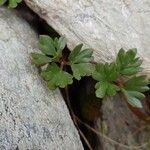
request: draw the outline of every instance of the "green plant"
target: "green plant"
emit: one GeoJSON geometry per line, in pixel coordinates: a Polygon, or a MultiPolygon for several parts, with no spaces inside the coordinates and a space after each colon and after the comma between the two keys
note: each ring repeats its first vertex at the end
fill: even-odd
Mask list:
{"type": "Polygon", "coordinates": [[[8,2],[8,6],[9,8],[13,8],[17,7],[18,3],[21,3],[22,0],[0,0],[0,6],[6,3],[7,2],[8,2]]]}
{"type": "Polygon", "coordinates": [[[128,103],[135,107],[137,107],[141,108],[142,106],[140,100],[144,98],[145,97],[143,93],[144,92],[149,90],[148,83],[150,83],[146,80],[146,76],[141,76],[136,74],[142,70],[141,66],[142,62],[139,57],[136,57],[137,51],[136,49],[130,49],[126,53],[124,49],[120,49],[120,50],[115,61],[109,64],[108,63],[104,64],[97,64],[95,70],[93,74],[93,78],[98,81],[95,86],[96,90],[96,96],[100,98],[104,98],[106,96],[112,96],[116,94],[116,92],[121,91],[124,95],[128,103]]]}
{"type": "Polygon", "coordinates": [[[109,64],[108,63],[102,64],[95,64],[92,54],[93,53],[91,49],[83,49],[82,51],[83,44],[77,45],[69,54],[65,53],[66,45],[66,40],[64,37],[56,38],[54,40],[50,37],[45,35],[41,35],[39,41],[39,47],[42,53],[32,53],[32,62],[41,68],[41,76],[48,82],[48,86],[50,89],[54,89],[58,87],[63,88],[69,84],[73,84],[73,78],[79,80],[85,76],[92,76],[97,82],[95,86],[96,90],[96,97],[103,98],[107,96],[114,96],[118,91],[122,92],[128,103],[133,106],[141,108],[142,106],[140,100],[146,96],[142,93],[149,90],[148,86],[149,82],[147,81],[145,76],[136,75],[142,70],[141,66],[142,62],[139,57],[136,57],[137,51],[136,49],[130,49],[126,53],[124,49],[120,49],[120,50],[115,61],[109,64]],[[67,72],[67,68],[69,68],[70,72],[67,72]]]}
{"type": "Polygon", "coordinates": [[[91,75],[94,70],[94,65],[89,62],[93,60],[92,54],[92,50],[88,49],[86,49],[82,50],[82,46],[81,44],[75,47],[69,55],[64,53],[63,53],[66,46],[66,40],[64,37],[56,38],[54,40],[50,37],[45,35],[41,35],[39,41],[39,47],[42,53],[44,54],[36,53],[31,53],[32,57],[33,63],[37,65],[38,66],[44,66],[46,67],[42,67],[41,76],[48,82],[48,86],[50,89],[54,89],[58,87],[63,88],[69,84],[73,84],[73,77],[78,80],[80,80],[82,76],[87,76],[91,75]],[[72,74],[65,71],[67,66],[68,67],[72,70],[72,74]]]}

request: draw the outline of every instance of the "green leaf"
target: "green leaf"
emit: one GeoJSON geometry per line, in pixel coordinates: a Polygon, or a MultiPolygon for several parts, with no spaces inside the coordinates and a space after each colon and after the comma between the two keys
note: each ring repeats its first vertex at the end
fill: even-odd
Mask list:
{"type": "Polygon", "coordinates": [[[80,80],[82,76],[90,76],[94,70],[94,66],[92,64],[88,63],[81,63],[77,64],[73,64],[72,63],[71,68],[73,72],[73,76],[78,80],[80,80]]]}
{"type": "Polygon", "coordinates": [[[44,65],[53,61],[52,60],[51,58],[41,54],[37,53],[31,53],[33,63],[39,66],[40,65],[44,65]]]}
{"type": "Polygon", "coordinates": [[[69,84],[72,84],[73,80],[72,81],[73,76],[68,73],[60,69],[57,65],[58,64],[52,63],[53,64],[49,65],[48,69],[46,71],[42,71],[41,75],[47,82],[48,80],[48,86],[50,89],[54,89],[58,87],[63,88],[69,84]]]}
{"type": "Polygon", "coordinates": [[[136,68],[132,67],[128,67],[130,68],[126,68],[121,71],[122,74],[130,76],[131,75],[138,73],[141,69],[142,68],[138,68],[134,67],[136,68]]]}
{"type": "Polygon", "coordinates": [[[55,45],[56,52],[57,52],[55,57],[61,57],[62,56],[62,52],[65,47],[66,47],[67,41],[65,37],[60,37],[58,40],[57,36],[53,41],[54,47],[55,45]]]}
{"type": "Polygon", "coordinates": [[[119,87],[114,84],[114,81],[116,81],[119,75],[117,71],[117,67],[116,67],[115,63],[110,63],[112,64],[105,63],[107,64],[98,64],[97,63],[96,68],[92,76],[94,80],[100,81],[96,84],[95,88],[97,89],[96,92],[96,96],[102,98],[106,96],[112,96],[116,94],[116,93],[119,89],[119,87]]]}
{"type": "Polygon", "coordinates": [[[106,80],[106,76],[104,70],[104,64],[97,64],[96,66],[96,70],[94,71],[92,75],[93,79],[97,80],[98,81],[102,81],[106,80]]]}
{"type": "Polygon", "coordinates": [[[73,73],[73,76],[78,80],[82,79],[81,78],[81,77],[86,76],[88,76],[92,74],[95,68],[93,64],[91,64],[92,59],[93,61],[92,52],[93,54],[92,50],[88,49],[81,50],[83,45],[84,44],[80,44],[76,46],[70,54],[68,58],[69,60],[70,65],[73,73]]]}
{"type": "Polygon", "coordinates": [[[56,51],[53,39],[49,36],[45,35],[40,35],[39,42],[39,47],[42,52],[47,55],[55,56],[56,55],[56,51]]]}
{"type": "Polygon", "coordinates": [[[65,47],[67,43],[67,41],[65,37],[61,37],[58,39],[57,50],[58,51],[62,51],[65,47]]]}
{"type": "Polygon", "coordinates": [[[122,91],[127,98],[128,103],[135,107],[141,108],[142,106],[141,102],[139,101],[143,99],[144,99],[145,95],[141,92],[145,92],[149,90],[148,84],[150,83],[147,81],[145,76],[134,76],[128,80],[124,83],[124,87],[123,87],[122,91]]]}
{"type": "Polygon", "coordinates": [[[107,92],[107,96],[114,96],[119,89],[116,85],[112,84],[109,83],[108,85],[107,92]]]}
{"type": "Polygon", "coordinates": [[[0,6],[4,4],[7,0],[0,0],[0,6]]]}
{"type": "Polygon", "coordinates": [[[59,39],[56,37],[54,39],[54,44],[55,48],[57,48],[58,42],[59,39]]]}
{"type": "Polygon", "coordinates": [[[120,68],[122,63],[123,64],[125,57],[125,51],[122,47],[119,51],[116,59],[117,65],[119,65],[120,68]]]}
{"type": "Polygon", "coordinates": [[[19,3],[23,0],[9,0],[9,5],[8,6],[9,8],[13,8],[17,7],[18,3],[19,3]]]}
{"type": "Polygon", "coordinates": [[[147,81],[145,76],[135,76],[125,82],[124,85],[124,89],[131,91],[145,92],[149,90],[148,84],[150,83],[147,81]]]}
{"type": "Polygon", "coordinates": [[[141,98],[143,98],[144,94],[143,96],[142,93],[134,91],[129,91],[122,89],[123,94],[126,96],[127,100],[128,103],[134,107],[142,108],[142,105],[139,98],[143,97],[141,98]]]}
{"type": "Polygon", "coordinates": [[[83,45],[81,44],[77,46],[76,46],[72,52],[70,53],[69,57],[69,61],[72,63],[85,63],[89,62],[93,60],[92,53],[93,55],[93,51],[91,49],[87,49],[81,50],[81,49],[83,45]]]}
{"type": "Polygon", "coordinates": [[[107,92],[108,84],[107,82],[98,82],[98,84],[97,82],[95,86],[96,90],[96,96],[100,98],[104,98],[105,97],[107,92]]]}
{"type": "Polygon", "coordinates": [[[79,54],[82,48],[83,44],[80,44],[76,46],[71,52],[69,56],[69,60],[72,61],[73,61],[75,57],[79,54]]]}
{"type": "Polygon", "coordinates": [[[62,50],[65,48],[66,44],[66,39],[65,37],[55,38],[54,40],[49,36],[45,35],[41,35],[39,41],[39,47],[42,52],[46,55],[50,55],[48,56],[53,57],[54,60],[59,60],[60,57],[62,57],[62,50]]]}
{"type": "Polygon", "coordinates": [[[81,62],[79,63],[83,62],[84,63],[89,62],[93,60],[92,53],[93,55],[93,51],[90,49],[84,49],[86,50],[82,50],[79,54],[80,55],[76,56],[75,60],[74,58],[74,63],[78,63],[81,62]]]}
{"type": "MultiPolygon", "coordinates": [[[[8,5],[9,8],[13,8],[17,7],[18,3],[19,3],[23,0],[8,0],[8,5]]],[[[7,3],[7,0],[0,0],[0,6],[4,4],[6,1],[7,3]]]]}
{"type": "Polygon", "coordinates": [[[111,82],[117,80],[117,79],[119,75],[115,64],[113,63],[109,64],[105,63],[107,64],[98,64],[97,63],[96,68],[92,76],[95,80],[99,81],[103,81],[105,80],[111,82]]]}
{"type": "Polygon", "coordinates": [[[130,105],[131,104],[133,107],[142,108],[142,103],[140,102],[141,101],[134,97],[128,97],[128,101],[130,105]]]}
{"type": "Polygon", "coordinates": [[[126,53],[126,57],[129,56],[128,58],[131,60],[133,60],[135,57],[137,53],[137,49],[135,48],[131,49],[129,49],[126,53]]]}
{"type": "Polygon", "coordinates": [[[97,85],[95,85],[96,91],[96,96],[100,98],[104,98],[106,96],[114,96],[118,90],[118,87],[115,85],[106,81],[102,81],[95,84],[97,85]]]}
{"type": "Polygon", "coordinates": [[[118,67],[118,69],[121,75],[125,75],[130,76],[135,74],[141,71],[141,69],[140,65],[142,64],[142,60],[140,60],[137,56],[136,58],[137,50],[138,49],[133,48],[135,49],[129,49],[126,53],[124,49],[120,49],[117,56],[116,63],[118,67]]]}
{"type": "Polygon", "coordinates": [[[143,93],[135,91],[126,91],[129,93],[127,94],[133,97],[135,97],[141,99],[141,100],[145,98],[145,95],[143,93]]]}

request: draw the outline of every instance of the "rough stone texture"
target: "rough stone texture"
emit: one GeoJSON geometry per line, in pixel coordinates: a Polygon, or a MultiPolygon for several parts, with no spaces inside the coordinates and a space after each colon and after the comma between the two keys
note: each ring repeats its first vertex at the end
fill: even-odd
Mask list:
{"type": "Polygon", "coordinates": [[[150,1],[148,0],[86,0],[25,0],[26,4],[40,16],[45,19],[48,23],[50,25],[60,33],[65,35],[68,40],[68,44],[69,48],[73,48],[76,44],[81,42],[94,49],[95,60],[100,61],[109,61],[113,59],[116,55],[118,51],[121,47],[126,48],[131,48],[136,47],[140,56],[143,60],[144,71],[142,73],[150,75],[150,52],[149,48],[150,38],[150,1]]]}
{"type": "Polygon", "coordinates": [[[72,122],[68,111],[64,101],[59,91],[51,91],[47,89],[45,84],[39,76],[37,71],[35,67],[31,65],[30,56],[30,52],[37,48],[37,36],[34,32],[25,21],[16,16],[14,12],[10,11],[7,9],[1,7],[0,10],[0,150],[13,150],[17,149],[22,150],[70,150],[70,146],[72,150],[83,150],[82,145],[79,139],[79,136],[72,122]]]}
{"type": "MultiPolygon", "coordinates": [[[[149,130],[144,130],[145,125],[143,121],[136,116],[127,106],[127,104],[121,95],[117,94],[116,96],[110,98],[106,98],[104,102],[103,100],[102,113],[103,111],[102,119],[105,124],[107,128],[107,130],[103,133],[107,136],[115,141],[124,145],[125,146],[121,146],[118,144],[113,143],[115,142],[110,142],[109,140],[104,138],[100,138],[100,143],[101,141],[103,150],[113,150],[125,150],[130,149],[135,150],[133,149],[143,150],[147,150],[147,143],[149,138],[150,132],[149,130]]],[[[97,121],[97,125],[100,126],[100,122],[102,121],[97,121]]]]}

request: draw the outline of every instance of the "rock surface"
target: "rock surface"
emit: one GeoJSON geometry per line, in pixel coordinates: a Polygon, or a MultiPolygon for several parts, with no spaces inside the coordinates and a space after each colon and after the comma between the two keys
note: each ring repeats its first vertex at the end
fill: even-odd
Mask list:
{"type": "Polygon", "coordinates": [[[47,89],[45,84],[39,76],[37,71],[35,67],[31,64],[30,57],[30,52],[37,49],[37,36],[35,33],[24,20],[16,16],[15,12],[9,10],[1,7],[0,10],[0,150],[17,150],[15,149],[24,150],[70,150],[70,146],[72,150],[82,150],[83,148],[81,143],[76,129],[71,119],[68,111],[64,101],[59,91],[51,91],[47,89]]]}
{"type": "Polygon", "coordinates": [[[150,38],[150,1],[148,0],[93,0],[32,0],[25,0],[26,4],[41,17],[45,19],[53,28],[61,34],[63,34],[67,37],[68,41],[68,45],[71,50],[76,44],[81,43],[81,42],[94,49],[95,60],[100,61],[108,62],[113,59],[114,59],[118,51],[121,47],[126,48],[137,48],[140,56],[143,60],[143,65],[144,69],[143,73],[148,75],[150,78],[150,52],[149,48],[150,38]]]}
{"type": "Polygon", "coordinates": [[[103,124],[104,127],[103,131],[105,135],[114,141],[109,140],[105,138],[100,138],[100,142],[102,146],[103,150],[113,150],[126,150],[131,149],[147,150],[147,143],[149,138],[150,132],[149,130],[145,130],[145,122],[140,119],[129,109],[125,100],[121,95],[117,94],[116,96],[110,98],[106,98],[104,102],[103,100],[102,110],[103,114],[101,120],[102,118],[102,122],[101,121],[97,121],[98,129],[101,128],[100,125],[101,124],[102,125],[103,124]],[[114,143],[117,142],[119,143],[114,143]]]}

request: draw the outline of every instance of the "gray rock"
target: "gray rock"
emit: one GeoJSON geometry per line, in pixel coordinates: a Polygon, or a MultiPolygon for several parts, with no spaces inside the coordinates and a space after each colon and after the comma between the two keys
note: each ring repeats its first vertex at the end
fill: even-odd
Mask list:
{"type": "Polygon", "coordinates": [[[83,148],[81,143],[79,137],[78,133],[70,117],[68,110],[59,90],[52,91],[48,90],[47,86],[40,77],[36,68],[31,63],[30,52],[37,51],[37,36],[36,34],[25,21],[20,18],[12,11],[1,7],[0,10],[0,150],[14,150],[18,148],[20,150],[71,150],[82,150],[83,148]]]}

